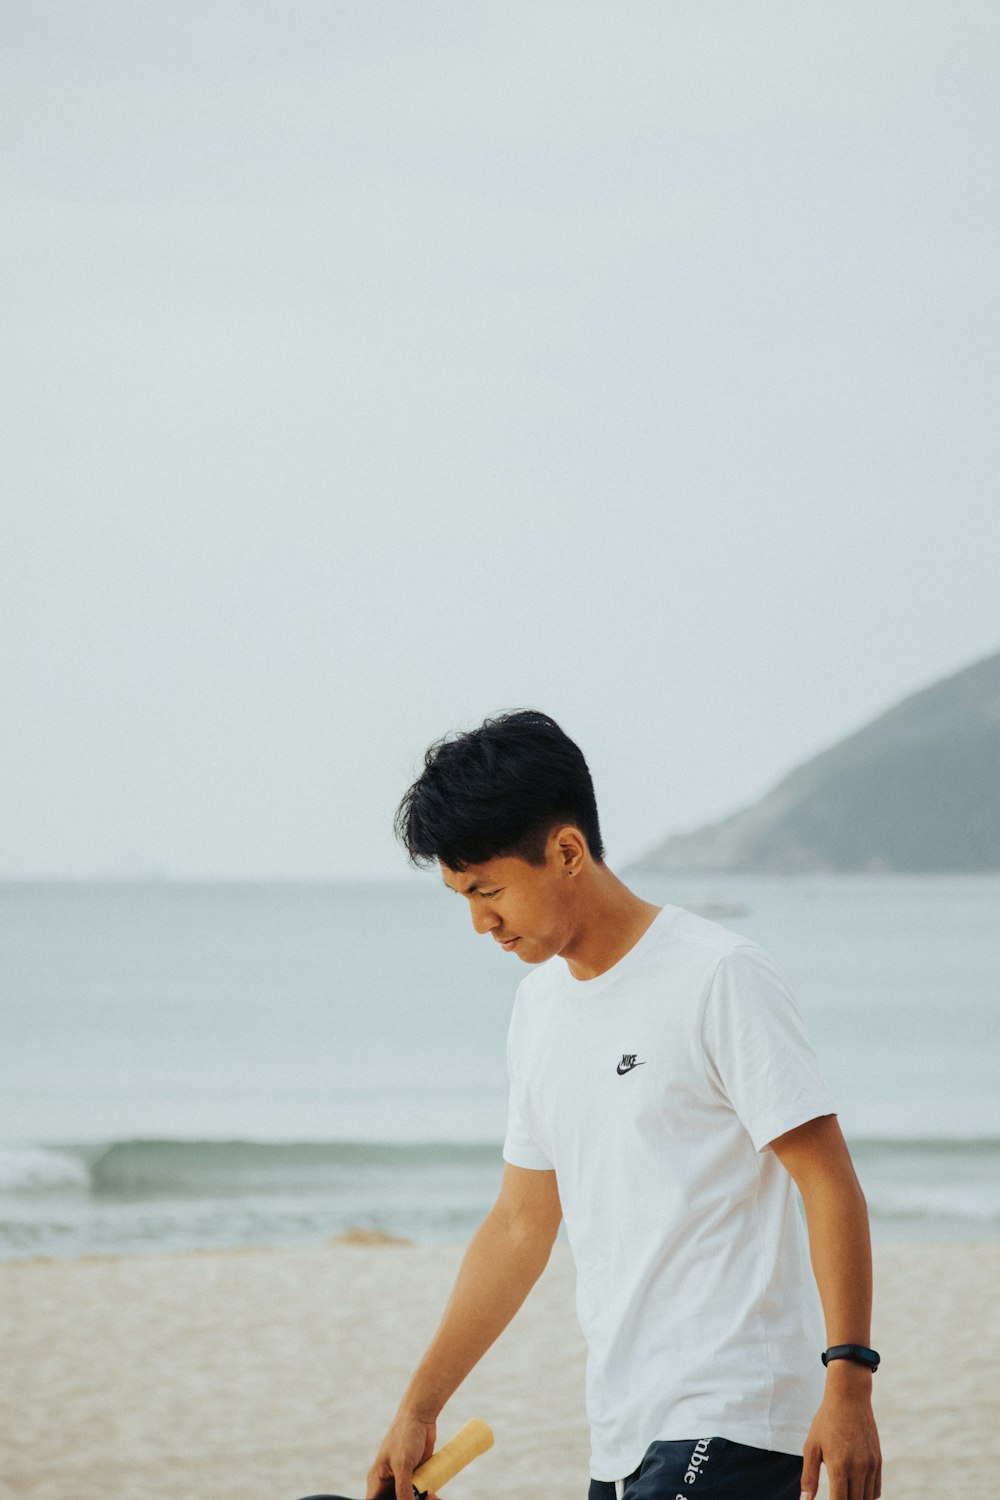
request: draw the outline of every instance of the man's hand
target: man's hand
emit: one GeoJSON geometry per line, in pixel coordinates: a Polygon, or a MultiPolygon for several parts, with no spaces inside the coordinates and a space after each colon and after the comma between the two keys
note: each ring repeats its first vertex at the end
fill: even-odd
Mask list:
{"type": "Polygon", "coordinates": [[[801,1484],[802,1496],[814,1500],[818,1487],[821,1462],[826,1465],[830,1500],[879,1500],[881,1493],[881,1452],[870,1396],[872,1376],[869,1372],[844,1360],[831,1361],[824,1399],[814,1419],[803,1451],[804,1459],[801,1484]]]}
{"type": "Polygon", "coordinates": [[[396,1500],[413,1500],[412,1474],[433,1452],[436,1439],[436,1425],[400,1411],[385,1437],[367,1479],[367,1500],[389,1492],[390,1482],[394,1480],[396,1500]]]}

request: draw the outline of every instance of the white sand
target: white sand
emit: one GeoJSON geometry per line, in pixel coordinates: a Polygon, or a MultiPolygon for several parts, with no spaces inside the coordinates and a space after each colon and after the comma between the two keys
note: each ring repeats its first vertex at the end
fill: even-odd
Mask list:
{"type": "MultiPolygon", "coordinates": [[[[410,1370],[438,1321],[462,1248],[338,1245],[310,1251],[244,1251],[0,1264],[0,1496],[5,1500],[287,1500],[325,1490],[362,1497],[365,1473],[410,1370]]],[[[885,1359],[874,1385],[884,1453],[886,1500],[980,1500],[1000,1484],[1000,1243],[878,1246],[875,1342],[885,1359]]],[[[441,1441],[474,1414],[494,1427],[497,1446],[445,1490],[448,1500],[496,1493],[550,1500],[584,1500],[587,1483],[587,1439],[583,1410],[583,1349],[572,1306],[572,1266],[561,1244],[547,1272],[515,1322],[452,1401],[441,1421],[441,1441]]]]}

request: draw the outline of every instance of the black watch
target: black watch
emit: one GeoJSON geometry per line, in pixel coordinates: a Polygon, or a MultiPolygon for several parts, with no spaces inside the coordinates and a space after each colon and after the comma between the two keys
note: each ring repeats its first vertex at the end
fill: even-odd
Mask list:
{"type": "Polygon", "coordinates": [[[855,1344],[845,1344],[828,1348],[821,1355],[823,1365],[827,1366],[831,1360],[842,1358],[864,1365],[873,1373],[878,1369],[880,1362],[880,1356],[875,1350],[855,1344]]]}

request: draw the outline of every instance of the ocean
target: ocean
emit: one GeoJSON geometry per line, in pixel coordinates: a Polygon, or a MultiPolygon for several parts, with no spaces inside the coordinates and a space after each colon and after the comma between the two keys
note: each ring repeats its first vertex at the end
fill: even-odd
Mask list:
{"type": "MultiPolygon", "coordinates": [[[[497,1192],[506,1104],[505,1035],[522,961],[473,932],[466,907],[429,875],[394,884],[8,883],[0,886],[0,1258],[128,1253],[247,1245],[313,1246],[348,1230],[375,1230],[424,1242],[465,1240],[497,1192]]],[[[1000,876],[637,877],[632,886],[649,900],[683,905],[763,943],[791,985],[836,1099],[879,1240],[1000,1237],[1000,876]]]]}

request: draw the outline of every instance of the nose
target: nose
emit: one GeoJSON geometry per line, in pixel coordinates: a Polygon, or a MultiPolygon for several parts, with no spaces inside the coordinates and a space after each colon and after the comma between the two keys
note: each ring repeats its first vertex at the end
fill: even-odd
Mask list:
{"type": "Polygon", "coordinates": [[[480,934],[485,934],[495,929],[499,924],[499,918],[488,908],[484,906],[478,908],[473,905],[471,913],[473,925],[476,932],[480,934]]]}

